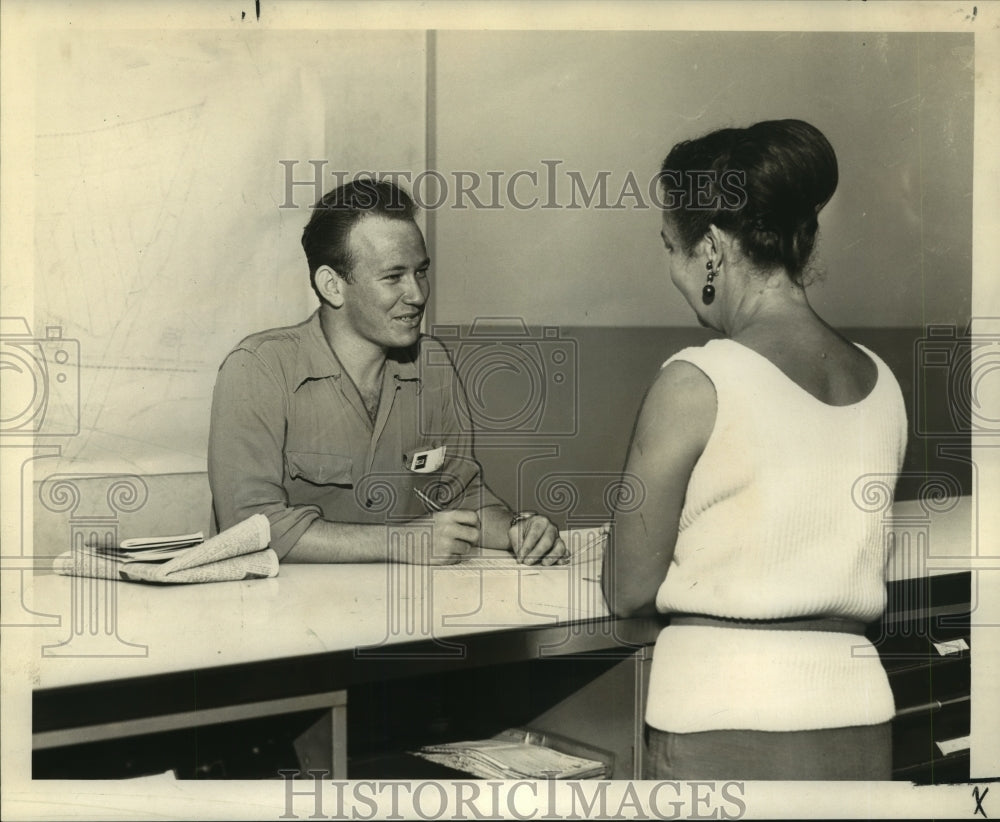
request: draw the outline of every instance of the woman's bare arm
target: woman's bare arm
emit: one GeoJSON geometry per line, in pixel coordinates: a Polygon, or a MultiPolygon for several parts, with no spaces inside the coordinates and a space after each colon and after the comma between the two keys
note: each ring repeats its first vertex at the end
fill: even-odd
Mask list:
{"type": "Polygon", "coordinates": [[[638,416],[625,467],[625,482],[638,483],[642,501],[633,511],[616,513],[604,561],[602,588],[611,611],[619,617],[655,613],[655,596],[668,570],[674,551],[679,521],[689,479],[714,427],[716,412],[715,386],[700,369],[685,361],[676,361],[661,370],[647,393],[638,416]]]}

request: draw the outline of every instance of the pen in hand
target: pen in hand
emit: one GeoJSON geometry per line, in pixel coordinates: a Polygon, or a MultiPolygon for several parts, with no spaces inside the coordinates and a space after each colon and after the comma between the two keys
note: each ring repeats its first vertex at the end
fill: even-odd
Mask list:
{"type": "Polygon", "coordinates": [[[413,488],[415,494],[423,501],[425,505],[433,511],[438,512],[445,510],[440,504],[433,500],[421,490],[418,488],[413,488]]]}
{"type": "Polygon", "coordinates": [[[450,510],[444,505],[433,499],[419,488],[413,487],[414,492],[432,513],[431,517],[435,524],[434,546],[438,546],[439,541],[449,552],[453,561],[459,561],[468,555],[469,550],[479,543],[479,517],[476,512],[459,509],[450,510]],[[438,514],[445,515],[439,519],[438,514]]]}

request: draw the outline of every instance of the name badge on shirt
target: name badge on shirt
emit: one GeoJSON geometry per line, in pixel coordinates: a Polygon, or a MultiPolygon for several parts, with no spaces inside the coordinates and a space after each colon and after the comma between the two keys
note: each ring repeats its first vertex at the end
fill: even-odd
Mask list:
{"type": "Polygon", "coordinates": [[[428,473],[436,471],[440,469],[444,462],[446,450],[446,446],[441,446],[437,448],[415,452],[410,459],[407,465],[409,470],[418,473],[428,473]]]}

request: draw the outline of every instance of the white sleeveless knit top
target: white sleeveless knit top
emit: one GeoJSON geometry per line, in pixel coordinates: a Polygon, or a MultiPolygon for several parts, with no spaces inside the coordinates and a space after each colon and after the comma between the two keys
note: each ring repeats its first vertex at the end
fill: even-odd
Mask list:
{"type": "MultiPolygon", "coordinates": [[[[864,476],[881,475],[890,488],[901,467],[908,430],[900,387],[883,360],[859,345],[878,367],[877,383],[867,397],[849,406],[830,406],[810,395],[762,355],[732,340],[718,338],[699,348],[686,348],[669,359],[691,362],[711,379],[717,396],[717,416],[711,436],[691,475],[682,511],[674,557],[656,598],[657,610],[749,619],[836,617],[871,622],[885,609],[886,540],[883,531],[884,509],[872,511],[859,495],[864,476]]],[[[695,626],[669,626],[661,633],[655,649],[646,719],[654,727],[679,732],[725,728],[792,730],[863,724],[887,721],[894,713],[892,695],[875,649],[862,637],[850,634],[695,626]]]]}

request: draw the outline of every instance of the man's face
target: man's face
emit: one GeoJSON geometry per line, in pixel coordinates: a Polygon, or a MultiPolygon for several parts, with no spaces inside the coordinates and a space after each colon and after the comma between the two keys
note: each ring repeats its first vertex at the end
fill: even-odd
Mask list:
{"type": "Polygon", "coordinates": [[[423,311],[430,289],[428,279],[429,262],[421,232],[414,222],[369,215],[361,219],[351,230],[349,243],[353,259],[352,281],[344,285],[343,314],[358,337],[383,349],[406,347],[415,343],[419,336],[423,311]]]}

